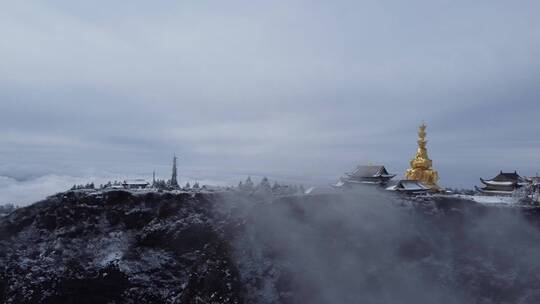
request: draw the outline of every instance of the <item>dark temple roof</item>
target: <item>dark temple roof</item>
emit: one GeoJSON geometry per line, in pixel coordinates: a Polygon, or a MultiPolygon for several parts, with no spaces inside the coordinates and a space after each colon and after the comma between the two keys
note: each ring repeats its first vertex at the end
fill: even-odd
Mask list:
{"type": "Polygon", "coordinates": [[[522,181],[522,177],[515,171],[512,173],[507,173],[500,171],[500,172],[497,176],[490,180],[490,181],[501,182],[517,182],[522,181]]]}
{"type": "Polygon", "coordinates": [[[376,177],[381,176],[390,175],[384,166],[372,165],[364,165],[362,166],[358,166],[355,171],[349,174],[349,176],[354,177],[376,177]]]}
{"type": "Polygon", "coordinates": [[[522,177],[515,171],[512,173],[505,173],[501,171],[497,176],[492,179],[488,180],[480,179],[482,183],[486,184],[487,185],[511,185],[509,184],[521,185],[527,182],[528,182],[528,180],[522,177]]]}
{"type": "Polygon", "coordinates": [[[414,180],[400,180],[394,185],[387,188],[386,190],[393,191],[417,192],[422,192],[429,191],[431,188],[427,186],[420,181],[414,180]]]}

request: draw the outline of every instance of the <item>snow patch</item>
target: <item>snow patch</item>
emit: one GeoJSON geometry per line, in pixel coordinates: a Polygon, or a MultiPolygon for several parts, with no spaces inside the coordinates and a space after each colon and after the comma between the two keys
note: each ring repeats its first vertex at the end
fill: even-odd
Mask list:
{"type": "Polygon", "coordinates": [[[510,205],[517,204],[518,202],[518,198],[510,196],[492,196],[470,195],[457,195],[456,197],[464,199],[472,200],[473,201],[482,204],[503,204],[510,205]]]}

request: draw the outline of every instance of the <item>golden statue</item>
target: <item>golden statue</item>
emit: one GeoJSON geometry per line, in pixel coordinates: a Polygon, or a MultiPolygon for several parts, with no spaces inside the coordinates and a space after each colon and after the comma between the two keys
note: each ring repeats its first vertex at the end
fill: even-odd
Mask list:
{"type": "Polygon", "coordinates": [[[406,179],[411,180],[415,180],[419,181],[423,183],[427,186],[433,189],[439,189],[439,186],[437,185],[438,179],[438,172],[432,169],[432,160],[429,159],[427,152],[426,143],[427,145],[426,136],[426,126],[424,122],[419,128],[419,132],[418,149],[415,158],[410,161],[411,168],[406,171],[406,179]]]}

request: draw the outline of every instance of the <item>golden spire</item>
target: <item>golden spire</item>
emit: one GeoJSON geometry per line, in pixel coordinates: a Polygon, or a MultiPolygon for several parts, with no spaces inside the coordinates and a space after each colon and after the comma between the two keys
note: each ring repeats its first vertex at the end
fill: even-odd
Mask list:
{"type": "Polygon", "coordinates": [[[427,150],[426,129],[426,124],[422,123],[419,128],[419,133],[418,131],[419,138],[417,142],[418,144],[418,149],[414,159],[410,161],[411,168],[406,171],[406,179],[411,180],[417,180],[434,189],[438,189],[439,188],[437,184],[438,180],[438,172],[432,169],[432,160],[428,156],[427,150]]]}

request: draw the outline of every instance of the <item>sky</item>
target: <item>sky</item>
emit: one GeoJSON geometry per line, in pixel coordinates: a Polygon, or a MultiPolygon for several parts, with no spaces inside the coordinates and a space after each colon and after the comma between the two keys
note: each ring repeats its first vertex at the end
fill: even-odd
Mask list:
{"type": "Polygon", "coordinates": [[[179,155],[180,180],[232,185],[248,176],[308,185],[329,183],[361,163],[385,164],[390,171],[402,176],[415,152],[418,125],[426,121],[429,153],[443,186],[471,188],[479,183],[478,177],[491,178],[501,170],[533,175],[540,171],[540,20],[537,16],[539,1],[476,1],[422,0],[400,1],[128,1],[28,1],[3,2],[0,19],[0,203],[26,204],[78,182],[151,176],[152,170],[165,179],[169,175],[173,153],[179,155]]]}

